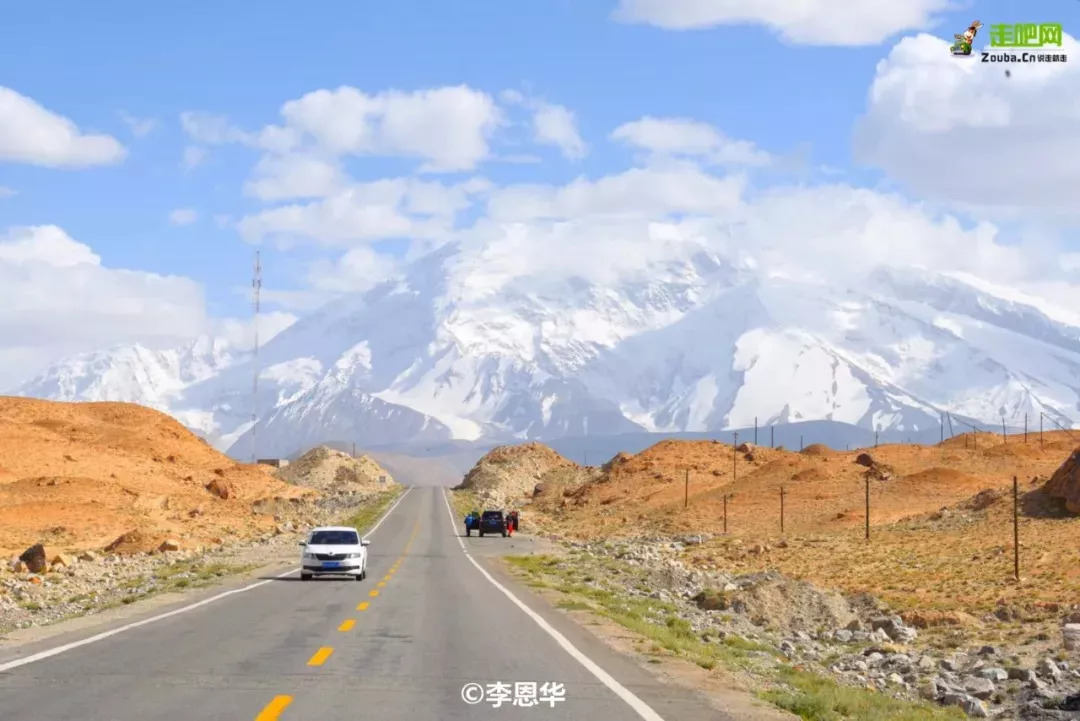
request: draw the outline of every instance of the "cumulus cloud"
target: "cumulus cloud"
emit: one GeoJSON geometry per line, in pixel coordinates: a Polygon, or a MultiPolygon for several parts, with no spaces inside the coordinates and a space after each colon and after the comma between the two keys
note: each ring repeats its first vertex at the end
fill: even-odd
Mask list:
{"type": "MultiPolygon", "coordinates": [[[[299,317],[291,313],[282,311],[261,312],[258,319],[252,318],[242,319],[234,318],[214,319],[209,322],[209,334],[221,339],[236,348],[246,350],[254,347],[255,331],[257,326],[259,344],[263,345],[296,322],[299,317]]],[[[244,292],[251,292],[247,288],[244,292]]]]}
{"type": "Polygon", "coordinates": [[[554,146],[560,149],[564,156],[572,160],[577,160],[585,156],[588,148],[578,132],[576,119],[573,113],[567,108],[561,105],[541,103],[534,112],[533,121],[536,142],[554,146]]]}
{"type": "Polygon", "coordinates": [[[0,286],[5,289],[6,302],[0,305],[0,388],[10,388],[50,363],[67,355],[99,349],[121,343],[174,344],[208,329],[201,285],[187,278],[105,267],[97,254],[56,226],[13,227],[0,236],[0,286]]]}
{"type": "Polygon", "coordinates": [[[402,268],[400,259],[388,254],[377,252],[368,246],[360,246],[350,249],[336,260],[322,259],[309,265],[307,275],[308,284],[317,292],[334,294],[363,292],[392,277],[402,268]]]}
{"type": "Polygon", "coordinates": [[[353,185],[337,193],[313,202],[276,207],[242,218],[237,227],[246,240],[254,242],[269,238],[284,242],[313,241],[327,245],[347,245],[395,238],[430,239],[446,236],[454,227],[456,214],[472,204],[474,196],[486,192],[489,186],[486,180],[475,179],[451,186],[409,178],[398,178],[353,185]]]}
{"type": "Polygon", "coordinates": [[[106,134],[85,133],[71,120],[45,108],[33,100],[11,89],[0,86],[0,160],[56,168],[77,168],[120,163],[128,152],[118,140],[106,134]]]}
{"type": "Polygon", "coordinates": [[[501,122],[501,114],[493,98],[486,93],[461,85],[407,92],[392,90],[371,95],[347,85],[334,90],[320,89],[284,104],[281,110],[283,125],[266,127],[259,135],[259,143],[272,152],[283,153],[301,149],[305,144],[333,155],[405,157],[423,160],[423,171],[468,171],[490,156],[489,138],[501,122]]]}
{"type": "Polygon", "coordinates": [[[178,226],[186,226],[195,223],[199,217],[199,213],[193,209],[187,208],[181,208],[170,211],[169,219],[172,224],[178,226]]]}
{"type": "Polygon", "coordinates": [[[8,198],[13,197],[17,195],[17,191],[9,187],[4,186],[0,186],[0,199],[8,198]]]}
{"type": "Polygon", "coordinates": [[[150,134],[158,125],[158,121],[153,118],[141,118],[133,116],[125,111],[120,111],[121,118],[129,128],[136,138],[143,138],[150,134]]]}
{"type": "Polygon", "coordinates": [[[710,124],[686,118],[659,118],[647,116],[638,120],[621,125],[612,132],[612,139],[641,150],[660,155],[695,157],[720,165],[764,166],[774,161],[770,154],[757,148],[753,142],[731,139],[710,124]]]}
{"type": "Polygon", "coordinates": [[[506,222],[544,219],[571,220],[599,216],[619,216],[657,219],[679,214],[705,215],[730,212],[740,207],[744,181],[739,176],[717,177],[688,162],[679,162],[666,165],[637,168],[594,180],[579,178],[563,186],[541,185],[516,185],[493,191],[488,206],[489,214],[493,219],[506,222]]]}
{"type": "Polygon", "coordinates": [[[331,196],[348,186],[348,179],[338,161],[310,155],[291,153],[284,155],[265,155],[253,170],[253,176],[245,185],[245,193],[264,201],[276,201],[331,196]]]}
{"type": "Polygon", "coordinates": [[[846,46],[875,45],[900,32],[929,28],[942,12],[950,8],[951,0],[909,0],[905,2],[891,2],[887,0],[621,0],[614,15],[616,19],[624,22],[643,23],[670,30],[687,30],[729,25],[755,24],[768,27],[790,42],[811,45],[846,46]]]}
{"type": "Polygon", "coordinates": [[[221,145],[233,143],[255,143],[255,136],[244,131],[230,122],[227,117],[200,111],[186,111],[180,114],[180,121],[183,131],[192,141],[205,145],[221,145]]]}
{"type": "MultiPolygon", "coordinates": [[[[1076,213],[1075,189],[1080,183],[1080,165],[1073,160],[1080,151],[1080,71],[1076,62],[1011,65],[1011,77],[1006,77],[1001,65],[954,58],[949,54],[947,41],[924,34],[902,39],[879,64],[869,95],[867,111],[857,125],[854,141],[856,158],[881,168],[915,192],[932,198],[995,211],[1038,208],[1065,213],[1076,213]]],[[[1080,45],[1066,35],[1064,53],[1080,59],[1080,45]]]]}
{"type": "Polygon", "coordinates": [[[189,171],[201,165],[205,161],[207,154],[206,149],[199,146],[185,146],[181,160],[181,167],[189,171]]]}

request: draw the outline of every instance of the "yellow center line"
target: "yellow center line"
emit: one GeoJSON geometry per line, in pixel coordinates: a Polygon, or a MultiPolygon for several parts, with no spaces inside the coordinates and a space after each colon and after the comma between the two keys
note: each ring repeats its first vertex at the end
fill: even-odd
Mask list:
{"type": "Polygon", "coordinates": [[[362,602],[356,607],[358,611],[362,611],[366,610],[369,606],[369,602],[364,601],[366,602],[362,602]]]}
{"type": "Polygon", "coordinates": [[[379,595],[379,591],[374,589],[369,592],[369,596],[373,597],[377,597],[379,595]]]}
{"type": "Polygon", "coordinates": [[[261,711],[255,719],[255,721],[276,721],[284,709],[291,704],[293,697],[285,695],[280,695],[273,698],[269,704],[261,711]]]}
{"type": "Polygon", "coordinates": [[[329,647],[322,647],[314,654],[308,662],[307,666],[320,666],[333,654],[333,648],[329,647]]]}
{"type": "Polygon", "coordinates": [[[344,621],[338,629],[338,630],[343,632],[351,630],[355,626],[356,622],[354,619],[349,619],[344,621]]]}

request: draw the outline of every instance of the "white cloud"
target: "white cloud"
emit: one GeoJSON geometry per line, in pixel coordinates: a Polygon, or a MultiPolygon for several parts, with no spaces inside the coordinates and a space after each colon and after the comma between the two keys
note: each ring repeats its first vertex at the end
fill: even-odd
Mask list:
{"type": "Polygon", "coordinates": [[[392,277],[400,268],[400,260],[392,256],[377,252],[368,246],[360,246],[350,249],[335,261],[325,259],[314,262],[308,268],[307,277],[309,285],[317,291],[328,293],[350,293],[363,292],[392,277]]]}
{"type": "Polygon", "coordinates": [[[487,192],[487,181],[475,179],[451,186],[409,178],[396,178],[355,185],[318,201],[272,208],[243,218],[237,225],[241,235],[250,241],[257,241],[270,237],[286,243],[309,239],[327,245],[353,244],[391,238],[429,239],[443,237],[453,229],[456,214],[470,205],[476,195],[487,192]]]}
{"type": "Polygon", "coordinates": [[[1072,62],[1011,65],[1011,77],[1005,77],[1002,64],[984,64],[975,59],[961,60],[949,55],[947,42],[925,34],[902,39],[879,64],[869,97],[867,113],[859,121],[854,139],[857,159],[878,166],[916,192],[930,197],[999,212],[1029,208],[1076,213],[1075,190],[1080,184],[1080,166],[1074,159],[1080,151],[1080,69],[1074,59],[1080,59],[1080,44],[1066,35],[1064,51],[1072,62]]]}
{"type": "Polygon", "coordinates": [[[298,154],[274,155],[270,154],[263,157],[254,169],[254,177],[245,184],[245,193],[265,201],[287,200],[331,196],[348,186],[348,179],[338,162],[310,155],[298,154]]]}
{"type": "MultiPolygon", "coordinates": [[[[426,171],[454,171],[471,169],[490,155],[488,140],[502,119],[492,96],[463,85],[408,92],[387,91],[372,95],[346,85],[334,90],[317,90],[284,104],[281,110],[285,126],[270,126],[260,133],[259,142],[268,149],[280,153],[297,150],[306,142],[332,155],[391,156],[422,159],[426,171]]],[[[219,138],[223,133],[223,128],[215,127],[219,138]]]]}
{"type": "Polygon", "coordinates": [[[153,118],[139,118],[131,115],[125,111],[121,111],[120,115],[123,121],[127,124],[133,135],[137,138],[143,138],[150,134],[158,125],[158,121],[153,118]]]}
{"type": "Polygon", "coordinates": [[[215,319],[209,322],[209,332],[215,337],[223,340],[236,348],[251,349],[254,345],[255,336],[254,332],[257,324],[259,344],[263,345],[292,325],[298,320],[298,316],[291,313],[279,311],[261,312],[257,321],[253,318],[240,319],[234,318],[215,319]]]}
{"type": "Polygon", "coordinates": [[[181,161],[181,166],[186,170],[191,170],[202,164],[205,160],[208,152],[203,148],[199,146],[188,146],[184,149],[181,161]]]}
{"type": "Polygon", "coordinates": [[[198,111],[187,111],[180,114],[181,126],[186,135],[194,142],[204,145],[221,145],[233,143],[256,143],[256,137],[234,125],[224,116],[198,111]]]}
{"type": "Polygon", "coordinates": [[[4,186],[0,186],[0,199],[8,198],[16,196],[18,194],[17,191],[9,187],[4,186]]]}
{"type": "Polygon", "coordinates": [[[774,161],[771,155],[759,149],[750,141],[730,139],[713,126],[704,122],[683,118],[659,118],[648,116],[625,124],[613,131],[611,138],[636,148],[660,155],[699,157],[719,165],[764,166],[774,161]]]}
{"type": "Polygon", "coordinates": [[[739,177],[719,177],[709,174],[692,164],[683,162],[634,169],[595,180],[579,178],[564,186],[536,185],[517,185],[494,191],[489,202],[489,215],[496,220],[510,222],[544,219],[571,220],[597,216],[614,216],[652,218],[662,218],[677,214],[705,215],[730,212],[740,207],[743,182],[739,177]]]}
{"type": "Polygon", "coordinates": [[[185,208],[172,210],[169,215],[169,219],[172,224],[178,226],[186,226],[195,223],[199,217],[199,213],[193,209],[185,208]]]}
{"type": "Polygon", "coordinates": [[[940,13],[950,8],[952,0],[909,0],[905,2],[892,2],[888,0],[621,0],[614,17],[624,22],[645,23],[671,30],[686,30],[727,25],[761,24],[777,32],[787,41],[800,44],[848,46],[875,45],[900,32],[929,28],[940,13]]]}
{"type": "Polygon", "coordinates": [[[120,343],[137,341],[153,345],[176,343],[207,330],[202,287],[188,278],[104,267],[99,257],[87,246],[70,238],[60,227],[48,226],[10,228],[0,239],[0,287],[4,287],[6,302],[0,305],[0,388],[10,388],[48,364],[73,353],[96,350],[120,343]]]}
{"type": "Polygon", "coordinates": [[[113,137],[103,134],[83,133],[72,120],[52,112],[32,100],[8,88],[0,86],[0,160],[57,168],[76,168],[120,163],[126,156],[127,152],[123,145],[113,137]]]}
{"type": "Polygon", "coordinates": [[[537,142],[558,147],[566,157],[572,160],[577,160],[585,156],[587,148],[578,131],[574,114],[564,106],[546,103],[542,103],[536,108],[533,118],[535,137],[537,142]]]}

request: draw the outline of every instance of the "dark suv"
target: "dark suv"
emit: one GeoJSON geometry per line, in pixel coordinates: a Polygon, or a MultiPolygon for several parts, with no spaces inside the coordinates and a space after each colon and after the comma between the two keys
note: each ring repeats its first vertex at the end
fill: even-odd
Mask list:
{"type": "Polygon", "coordinates": [[[504,515],[502,511],[484,511],[481,516],[478,529],[480,538],[486,534],[499,533],[505,538],[507,534],[506,525],[504,515]]]}

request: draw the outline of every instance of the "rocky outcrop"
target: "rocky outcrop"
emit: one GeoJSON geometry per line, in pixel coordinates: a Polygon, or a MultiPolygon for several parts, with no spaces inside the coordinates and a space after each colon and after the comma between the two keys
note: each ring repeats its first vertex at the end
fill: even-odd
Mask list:
{"type": "Polygon", "coordinates": [[[1063,500],[1069,512],[1080,514],[1080,448],[1076,448],[1069,457],[1054,473],[1050,479],[1044,486],[1044,490],[1048,495],[1063,500]]]}

